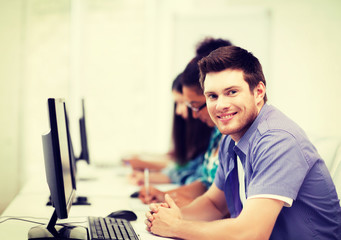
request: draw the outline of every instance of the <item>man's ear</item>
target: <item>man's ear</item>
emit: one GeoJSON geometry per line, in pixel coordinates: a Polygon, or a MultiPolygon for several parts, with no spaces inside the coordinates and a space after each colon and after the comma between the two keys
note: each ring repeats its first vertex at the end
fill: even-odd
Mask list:
{"type": "Polygon", "coordinates": [[[264,99],[266,92],[266,88],[263,82],[260,81],[256,87],[255,87],[254,91],[254,95],[256,102],[257,105],[264,100],[264,99]]]}

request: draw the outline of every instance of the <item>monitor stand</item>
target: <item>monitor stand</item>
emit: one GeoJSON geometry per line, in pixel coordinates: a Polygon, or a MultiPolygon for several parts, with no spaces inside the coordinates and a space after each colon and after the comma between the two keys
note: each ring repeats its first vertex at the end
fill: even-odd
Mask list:
{"type": "Polygon", "coordinates": [[[92,205],[90,204],[92,203],[88,202],[88,198],[85,196],[77,196],[76,199],[72,204],[73,205],[92,205]]]}
{"type": "Polygon", "coordinates": [[[89,239],[88,234],[87,228],[86,227],[76,226],[63,226],[57,225],[56,227],[57,215],[55,210],[50,220],[48,226],[44,225],[33,227],[29,230],[28,235],[28,240],[47,240],[51,239],[66,240],[85,240],[89,239]]]}

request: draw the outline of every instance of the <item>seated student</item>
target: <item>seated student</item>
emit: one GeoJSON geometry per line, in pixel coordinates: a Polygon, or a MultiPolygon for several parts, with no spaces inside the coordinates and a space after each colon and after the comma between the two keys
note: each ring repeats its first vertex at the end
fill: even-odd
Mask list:
{"type": "MultiPolygon", "coordinates": [[[[197,169],[198,172],[201,176],[201,178],[190,184],[165,192],[163,192],[153,187],[149,187],[148,194],[146,194],[146,191],[143,187],[140,192],[140,198],[143,203],[158,202],[164,201],[165,193],[171,194],[179,205],[183,206],[189,203],[202,194],[208,189],[213,182],[219,161],[218,158],[218,154],[219,144],[222,136],[216,127],[214,127],[206,153],[204,162],[201,167],[197,169]]],[[[232,44],[226,40],[209,38],[201,42],[197,49],[202,55],[198,55],[189,62],[184,71],[181,78],[183,86],[183,94],[188,106],[192,111],[193,117],[201,120],[201,121],[209,126],[213,127],[214,125],[207,111],[205,100],[199,81],[199,71],[197,63],[200,59],[211,51],[222,46],[228,46],[232,44]]]]}
{"type": "MultiPolygon", "coordinates": [[[[189,112],[187,106],[184,102],[182,92],[182,86],[180,80],[181,74],[179,74],[172,84],[172,92],[175,104],[174,105],[174,112],[172,136],[173,144],[173,149],[169,155],[174,163],[162,169],[151,171],[149,175],[149,179],[150,183],[175,183],[181,185],[190,183],[198,179],[200,175],[196,173],[196,169],[202,164],[204,157],[205,150],[207,149],[212,127],[208,126],[197,119],[194,119],[189,112]]],[[[135,169],[130,177],[132,182],[140,185],[144,185],[144,172],[140,169],[149,168],[155,163],[153,162],[139,160],[139,168],[135,169]]]]}
{"type": "Polygon", "coordinates": [[[265,80],[260,63],[251,53],[239,47],[231,46],[217,49],[199,62],[201,76],[200,80],[203,88],[209,113],[212,119],[221,132],[226,135],[222,141],[219,154],[220,162],[215,181],[209,190],[186,207],[179,209],[170,196],[166,195],[166,202],[160,205],[150,204],[151,212],[146,213],[148,230],[158,235],[186,239],[311,239],[335,240],[341,239],[341,209],[335,186],[324,162],[301,128],[276,108],[267,104],[265,80]],[[229,213],[231,218],[221,219],[229,213]]]}

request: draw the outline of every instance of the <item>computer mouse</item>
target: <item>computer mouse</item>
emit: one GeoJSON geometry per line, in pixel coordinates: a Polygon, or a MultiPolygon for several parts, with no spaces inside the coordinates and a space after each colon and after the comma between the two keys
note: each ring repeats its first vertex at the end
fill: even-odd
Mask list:
{"type": "Polygon", "coordinates": [[[107,217],[115,218],[119,218],[128,220],[129,221],[133,221],[137,219],[137,215],[132,211],[128,210],[119,210],[114,212],[113,212],[108,215],[107,217]]]}
{"type": "Polygon", "coordinates": [[[129,196],[132,198],[138,198],[139,196],[139,191],[137,191],[133,193],[129,196]]]}

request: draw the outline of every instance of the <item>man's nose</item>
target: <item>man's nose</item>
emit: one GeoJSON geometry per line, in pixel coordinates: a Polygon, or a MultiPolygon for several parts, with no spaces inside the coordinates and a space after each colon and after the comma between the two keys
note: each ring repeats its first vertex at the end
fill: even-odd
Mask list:
{"type": "Polygon", "coordinates": [[[217,99],[216,108],[217,111],[220,111],[225,110],[229,108],[230,108],[231,103],[229,99],[226,97],[221,97],[217,99]]]}

